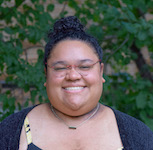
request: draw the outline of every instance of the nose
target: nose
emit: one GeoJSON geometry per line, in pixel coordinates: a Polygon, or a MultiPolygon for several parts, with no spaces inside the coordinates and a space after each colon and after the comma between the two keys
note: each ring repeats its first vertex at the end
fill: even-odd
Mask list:
{"type": "Polygon", "coordinates": [[[66,77],[67,80],[78,80],[82,78],[80,77],[82,77],[80,73],[78,72],[73,68],[72,68],[68,70],[65,77],[66,77]]]}

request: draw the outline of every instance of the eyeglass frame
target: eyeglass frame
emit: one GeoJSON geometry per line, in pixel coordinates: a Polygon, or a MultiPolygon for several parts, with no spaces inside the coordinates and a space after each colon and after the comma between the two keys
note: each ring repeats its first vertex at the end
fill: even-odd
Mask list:
{"type": "MultiPolygon", "coordinates": [[[[62,77],[66,76],[68,70],[72,70],[70,69],[74,68],[76,72],[77,72],[82,76],[86,76],[77,71],[77,69],[75,69],[81,65],[68,65],[64,68],[66,68],[65,73],[65,75],[64,76],[60,76],[62,77]]],[[[99,61],[101,64],[101,59],[100,59],[94,63],[90,65],[89,66],[93,68],[93,66],[97,64],[99,61]]],[[[57,71],[58,73],[58,71],[54,69],[54,66],[49,66],[46,61],[45,65],[50,68],[53,69],[55,70],[53,71],[57,71]]]]}

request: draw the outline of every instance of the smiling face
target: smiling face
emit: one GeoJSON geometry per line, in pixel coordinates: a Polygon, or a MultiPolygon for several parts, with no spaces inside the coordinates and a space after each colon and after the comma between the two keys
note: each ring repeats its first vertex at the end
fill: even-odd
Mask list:
{"type": "Polygon", "coordinates": [[[104,81],[102,77],[103,71],[103,64],[97,63],[96,63],[99,59],[97,55],[95,53],[92,47],[85,43],[85,42],[74,40],[66,40],[58,43],[54,48],[47,62],[47,66],[54,66],[58,69],[69,65],[76,66],[88,66],[94,64],[92,68],[90,70],[86,71],[85,70],[85,74],[80,74],[83,72],[79,72],[77,67],[73,67],[67,70],[65,75],[63,77],[58,71],[57,73],[54,69],[56,68],[52,68],[48,67],[46,75],[47,77],[46,85],[47,93],[49,99],[52,105],[58,110],[65,114],[72,116],[78,116],[86,113],[93,109],[97,104],[100,98],[102,91],[102,85],[104,81]]]}

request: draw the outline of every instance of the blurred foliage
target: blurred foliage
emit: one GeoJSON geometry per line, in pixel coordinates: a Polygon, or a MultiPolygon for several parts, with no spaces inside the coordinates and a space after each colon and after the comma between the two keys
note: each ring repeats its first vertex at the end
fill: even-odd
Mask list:
{"type": "Polygon", "coordinates": [[[110,65],[114,72],[110,75],[105,75],[106,82],[104,85],[104,91],[100,102],[122,111],[141,120],[153,130],[153,80],[152,76],[153,72],[153,67],[151,64],[147,64],[141,51],[145,45],[148,49],[151,61],[153,56],[153,20],[146,20],[146,14],[153,14],[153,0],[110,0],[112,1],[104,0],[85,0],[81,1],[75,0],[56,0],[63,8],[56,19],[52,17],[57,4],[51,3],[46,3],[46,0],[29,0],[29,2],[17,0],[12,4],[9,0],[0,0],[0,16],[1,20],[0,25],[0,75],[6,73],[7,75],[5,82],[10,83],[24,90],[24,92],[30,92],[31,98],[27,99],[23,107],[12,94],[10,90],[0,94],[0,102],[2,105],[2,109],[0,112],[1,120],[16,110],[20,110],[29,105],[29,103],[35,104],[35,100],[38,99],[40,103],[47,101],[47,96],[43,84],[45,80],[42,63],[43,59],[43,49],[38,49],[38,61],[34,64],[29,63],[27,59],[20,58],[21,54],[26,53],[26,48],[22,45],[25,41],[33,45],[38,44],[43,46],[44,41],[46,41],[46,33],[51,27],[55,20],[61,17],[69,15],[67,8],[71,8],[75,13],[70,15],[76,15],[86,27],[87,31],[96,37],[102,46],[104,53],[104,60],[105,66],[110,65]],[[138,69],[137,73],[133,77],[126,71],[131,61],[135,62],[138,69]]]}

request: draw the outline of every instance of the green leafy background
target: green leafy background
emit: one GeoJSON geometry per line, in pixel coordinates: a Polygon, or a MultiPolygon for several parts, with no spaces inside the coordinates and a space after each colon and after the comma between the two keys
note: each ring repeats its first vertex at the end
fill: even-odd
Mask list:
{"type": "Polygon", "coordinates": [[[146,17],[147,14],[153,14],[153,1],[149,0],[99,0],[85,0],[81,1],[77,0],[58,0],[55,2],[43,0],[30,0],[29,2],[25,1],[17,0],[13,3],[9,0],[1,0],[0,3],[0,66],[0,76],[5,74],[6,75],[4,83],[12,87],[5,90],[1,86],[0,93],[0,122],[9,115],[24,108],[37,103],[42,103],[48,101],[45,89],[43,85],[45,78],[42,64],[44,51],[44,44],[47,40],[46,36],[48,31],[52,26],[56,19],[70,15],[76,15],[86,27],[87,31],[96,37],[103,48],[104,54],[104,61],[105,66],[110,66],[114,71],[110,74],[104,73],[106,81],[103,94],[100,100],[101,103],[112,106],[112,107],[135,117],[141,120],[153,130],[153,68],[152,64],[153,52],[153,19],[147,20],[146,17]],[[28,58],[24,59],[20,56],[26,52],[25,43],[31,44],[36,49],[35,45],[39,45],[37,49],[38,58],[36,63],[29,63],[28,58]],[[26,93],[30,93],[30,97],[25,100],[24,103],[18,100],[13,94],[13,90],[17,88],[22,89],[26,93]],[[133,76],[127,71],[128,65],[132,62],[134,62],[138,70],[133,76]],[[144,46],[148,48],[148,51],[151,62],[149,65],[142,54],[142,49],[144,46]],[[56,12],[58,6],[60,6],[61,10],[56,12]]]}

